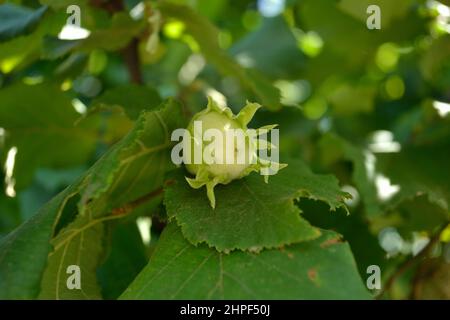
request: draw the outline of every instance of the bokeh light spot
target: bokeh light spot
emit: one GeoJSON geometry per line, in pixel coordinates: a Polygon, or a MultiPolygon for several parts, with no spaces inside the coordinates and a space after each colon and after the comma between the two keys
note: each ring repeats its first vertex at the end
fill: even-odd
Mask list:
{"type": "Polygon", "coordinates": [[[398,48],[395,44],[391,43],[385,43],[379,47],[376,54],[375,59],[376,64],[382,71],[387,72],[394,70],[396,68],[399,58],[399,52],[398,48]]]}
{"type": "Polygon", "coordinates": [[[274,17],[280,14],[284,11],[285,5],[285,0],[258,0],[257,5],[258,9],[261,14],[262,15],[266,17],[274,17]]]}
{"type": "Polygon", "coordinates": [[[310,119],[314,120],[318,119],[324,115],[328,108],[327,103],[325,99],[321,97],[313,97],[313,98],[309,100],[304,104],[303,109],[305,116],[310,119]]]}
{"type": "Polygon", "coordinates": [[[395,100],[400,99],[404,94],[405,90],[405,86],[403,81],[401,77],[397,76],[390,76],[385,83],[384,87],[387,95],[390,99],[395,100]]]}

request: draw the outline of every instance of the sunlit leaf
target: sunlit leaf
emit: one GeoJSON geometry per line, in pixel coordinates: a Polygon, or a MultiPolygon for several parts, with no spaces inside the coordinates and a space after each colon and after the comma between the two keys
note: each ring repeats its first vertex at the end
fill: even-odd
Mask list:
{"type": "Polygon", "coordinates": [[[290,161],[288,167],[282,170],[270,178],[268,184],[264,183],[262,176],[255,173],[243,179],[238,180],[224,186],[219,185],[215,190],[216,200],[216,208],[212,209],[203,189],[192,189],[184,179],[185,172],[177,172],[166,188],[165,197],[165,203],[169,216],[175,218],[187,239],[195,244],[205,242],[221,251],[227,251],[235,249],[252,250],[259,250],[263,248],[270,248],[312,239],[319,236],[319,232],[300,216],[300,212],[294,204],[294,200],[303,197],[324,201],[329,204],[331,211],[344,206],[343,201],[348,195],[340,190],[335,178],[331,176],[313,174],[305,164],[299,161],[290,161]]]}
{"type": "Polygon", "coordinates": [[[315,240],[285,247],[281,249],[265,250],[257,254],[253,253],[235,252],[228,254],[220,253],[203,245],[196,247],[184,239],[180,230],[175,224],[170,224],[164,232],[152,259],[121,297],[123,299],[371,299],[369,294],[358,275],[351,252],[347,244],[341,242],[337,233],[325,231],[321,237],[315,240]]]}

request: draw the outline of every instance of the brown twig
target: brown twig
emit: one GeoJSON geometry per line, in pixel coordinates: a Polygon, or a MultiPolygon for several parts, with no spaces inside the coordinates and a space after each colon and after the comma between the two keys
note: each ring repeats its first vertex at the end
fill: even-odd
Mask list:
{"type": "MultiPolygon", "coordinates": [[[[131,212],[136,208],[144,204],[150,200],[162,194],[164,190],[164,187],[161,187],[140,197],[117,208],[114,208],[111,213],[112,216],[125,215],[126,215],[131,212]]],[[[175,180],[167,180],[164,185],[165,186],[169,186],[173,184],[175,180]]]]}
{"type": "Polygon", "coordinates": [[[125,7],[122,0],[90,0],[91,5],[105,10],[112,14],[117,13],[115,12],[123,11],[125,7]]]}
{"type": "Polygon", "coordinates": [[[405,260],[397,269],[388,279],[380,292],[377,296],[377,300],[378,299],[382,298],[385,293],[388,292],[399,276],[400,276],[407,270],[418,262],[427,257],[430,253],[434,247],[439,241],[441,232],[450,224],[448,222],[444,223],[432,237],[429,242],[420,253],[410,259],[405,260]]]}
{"type": "MultiPolygon", "coordinates": [[[[140,61],[138,47],[139,43],[139,39],[135,36],[130,42],[121,52],[124,61],[128,71],[130,78],[131,82],[138,84],[142,84],[143,80],[142,73],[140,67],[140,61]]],[[[91,4],[96,7],[103,9],[107,11],[112,15],[118,12],[126,10],[122,0],[113,0],[109,1],[99,0],[90,0],[91,4]]]]}
{"type": "Polygon", "coordinates": [[[162,194],[163,192],[163,188],[161,187],[132,201],[125,204],[120,207],[112,209],[111,215],[115,216],[120,215],[126,215],[131,212],[136,208],[144,204],[150,200],[162,194]]]}
{"type": "Polygon", "coordinates": [[[136,84],[143,84],[143,80],[142,73],[140,67],[140,61],[138,48],[139,42],[138,38],[133,38],[129,44],[122,50],[122,56],[126,65],[131,81],[136,84]]]}

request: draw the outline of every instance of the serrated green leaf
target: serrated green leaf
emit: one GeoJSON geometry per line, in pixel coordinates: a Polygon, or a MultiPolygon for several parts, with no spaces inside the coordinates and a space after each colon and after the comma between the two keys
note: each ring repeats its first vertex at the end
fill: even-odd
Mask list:
{"type": "Polygon", "coordinates": [[[125,299],[369,299],[370,295],[361,281],[348,245],[339,241],[339,235],[329,231],[323,231],[323,235],[315,240],[286,247],[282,249],[264,250],[259,253],[234,252],[230,254],[220,253],[203,245],[195,247],[183,238],[180,228],[171,223],[163,233],[156,250],[149,263],[120,298],[125,299]]]}
{"type": "Polygon", "coordinates": [[[303,162],[291,160],[287,168],[270,177],[268,184],[264,183],[262,176],[255,173],[243,179],[237,180],[227,185],[220,185],[215,188],[216,200],[216,208],[212,209],[203,189],[195,190],[188,185],[184,177],[186,173],[181,171],[175,172],[165,190],[165,197],[164,201],[169,217],[175,219],[181,227],[186,238],[194,244],[204,242],[220,251],[227,251],[236,249],[247,250],[259,250],[263,248],[270,248],[312,239],[319,236],[319,232],[300,216],[300,212],[293,200],[302,197],[306,197],[327,202],[332,210],[344,206],[342,201],[348,195],[340,190],[336,179],[331,176],[313,174],[303,162]]]}
{"type": "Polygon", "coordinates": [[[342,234],[343,238],[348,242],[358,266],[359,272],[363,279],[368,277],[367,268],[370,265],[378,265],[383,270],[384,266],[391,261],[386,261],[386,252],[380,246],[377,234],[373,234],[373,230],[368,229],[372,226],[363,212],[362,207],[358,207],[357,209],[353,209],[351,215],[347,215],[342,211],[330,216],[329,212],[322,203],[307,200],[299,203],[299,207],[304,213],[304,217],[314,225],[322,229],[332,230],[342,234]]]}
{"type": "Polygon", "coordinates": [[[100,255],[103,251],[102,242],[104,227],[101,220],[94,220],[89,216],[78,216],[77,219],[60,232],[56,237],[52,239],[51,244],[54,248],[49,254],[47,262],[47,266],[41,280],[41,290],[38,298],[55,300],[66,299],[97,299],[101,298],[100,291],[96,278],[96,269],[99,263],[100,255]],[[77,276],[77,274],[71,273],[69,267],[74,266],[79,267],[80,284],[80,288],[73,289],[69,289],[70,280],[70,276],[77,276]]]}
{"type": "Polygon", "coordinates": [[[7,3],[0,5],[0,19],[1,23],[0,28],[0,42],[5,41],[17,36],[25,34],[31,30],[40,20],[43,16],[47,9],[47,7],[43,6],[35,10],[32,10],[26,7],[19,6],[14,4],[7,3]]]}
{"type": "Polygon", "coordinates": [[[111,210],[159,188],[162,184],[165,172],[172,165],[170,159],[170,149],[173,144],[170,140],[171,130],[184,127],[184,122],[181,113],[181,106],[171,98],[159,106],[143,112],[137,121],[132,131],[105,155],[106,161],[100,161],[93,166],[86,178],[82,193],[81,205],[83,206],[95,200],[95,212],[103,212],[111,210]]]}
{"type": "Polygon", "coordinates": [[[221,73],[234,76],[239,79],[243,86],[253,91],[260,103],[271,110],[276,110],[280,108],[280,93],[263,75],[254,70],[247,70],[242,67],[224,51],[220,48],[218,40],[219,33],[216,27],[205,18],[197,14],[194,10],[187,6],[174,4],[169,2],[162,2],[157,6],[165,16],[174,18],[183,22],[186,27],[186,31],[196,40],[202,52],[205,56],[221,73]]]}
{"type": "MultiPolygon", "coordinates": [[[[112,209],[120,207],[161,187],[165,172],[170,166],[170,131],[183,125],[180,105],[171,99],[159,106],[143,112],[132,131],[107,153],[80,179],[48,204],[36,215],[2,240],[0,244],[0,296],[7,298],[35,298],[39,292],[40,280],[47,261],[47,254],[51,254],[47,268],[57,270],[69,263],[78,252],[82,234],[98,228],[107,221],[121,218],[121,215],[112,215],[112,209]],[[75,196],[80,199],[74,206],[66,209],[66,204],[75,196]],[[70,260],[62,260],[61,249],[67,248],[65,254],[70,260]],[[29,264],[28,257],[34,261],[29,264]],[[66,238],[62,235],[71,235],[66,238]],[[55,251],[51,250],[54,245],[55,251]],[[75,209],[75,213],[70,210],[75,209]]],[[[104,240],[97,235],[88,235],[91,239],[88,247],[83,248],[83,255],[91,256],[87,262],[87,270],[92,270],[92,266],[98,262],[98,242],[104,240]]],[[[53,273],[47,272],[44,295],[48,297],[56,297],[56,292],[51,293],[51,289],[61,288],[61,284],[56,287],[53,273]]],[[[150,210],[162,200],[157,197],[143,205],[141,209],[150,210]]],[[[88,297],[96,296],[97,291],[92,289],[94,278],[88,278],[88,297]]],[[[81,298],[80,292],[76,295],[64,293],[59,298],[81,298]]]]}

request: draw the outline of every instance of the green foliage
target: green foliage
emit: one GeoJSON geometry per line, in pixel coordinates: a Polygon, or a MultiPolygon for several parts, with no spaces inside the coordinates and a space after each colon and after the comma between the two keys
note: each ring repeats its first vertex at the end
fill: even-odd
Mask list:
{"type": "Polygon", "coordinates": [[[305,57],[298,48],[297,40],[291,31],[286,21],[281,17],[277,17],[272,19],[267,19],[263,21],[261,27],[254,32],[245,37],[231,48],[232,54],[237,57],[244,55],[252,59],[255,68],[262,71],[269,76],[276,78],[295,78],[297,74],[301,71],[305,63],[305,57]],[[273,39],[277,38],[277,46],[267,46],[267,39],[273,39]]]}
{"type": "Polygon", "coordinates": [[[137,227],[133,220],[128,223],[119,224],[115,227],[111,235],[111,245],[110,252],[102,265],[98,268],[98,279],[102,289],[102,296],[106,299],[114,299],[118,298],[148,262],[147,251],[146,247],[143,243],[137,227]],[[114,281],[109,280],[114,279],[114,281]]]}
{"type": "Polygon", "coordinates": [[[0,245],[0,297],[3,299],[30,299],[36,297],[39,292],[39,285],[42,274],[47,262],[47,255],[50,250],[51,246],[49,242],[51,238],[53,224],[57,216],[61,209],[66,193],[62,193],[55,198],[45,206],[34,216],[19,228],[12,232],[1,240],[0,245]]]}
{"type": "Polygon", "coordinates": [[[11,4],[5,4],[0,7],[0,19],[2,22],[0,29],[0,41],[4,41],[25,34],[32,29],[39,21],[47,10],[47,7],[43,6],[36,10],[30,10],[27,8],[22,7],[11,4]]]}
{"type": "Polygon", "coordinates": [[[141,111],[151,106],[159,105],[161,103],[161,99],[157,91],[151,88],[131,84],[116,87],[105,92],[99,97],[93,101],[93,109],[105,107],[106,108],[110,108],[117,106],[123,109],[129,118],[133,120],[137,119],[141,111]]]}
{"type": "Polygon", "coordinates": [[[300,211],[294,204],[294,199],[306,197],[327,202],[332,210],[343,205],[342,201],[347,195],[340,190],[334,177],[317,175],[313,174],[302,162],[290,161],[289,166],[270,178],[270,182],[266,184],[258,174],[253,174],[248,177],[225,186],[217,186],[216,197],[221,200],[217,204],[216,208],[212,209],[206,197],[201,190],[192,189],[185,183],[184,172],[178,172],[171,178],[175,181],[169,184],[165,193],[165,203],[169,217],[174,217],[182,228],[184,236],[193,243],[205,242],[221,251],[228,251],[236,249],[258,251],[264,248],[271,248],[316,238],[321,234],[299,215],[300,211]]]}
{"type": "Polygon", "coordinates": [[[385,170],[392,177],[392,181],[402,186],[401,191],[391,200],[395,202],[405,198],[413,198],[414,196],[424,194],[428,196],[429,201],[436,204],[449,213],[450,195],[450,175],[448,170],[441,170],[441,168],[446,168],[449,154],[449,144],[445,143],[436,148],[436,146],[430,147],[426,146],[420,147],[411,147],[401,153],[389,157],[388,163],[385,170]]]}
{"type": "Polygon", "coordinates": [[[379,265],[382,273],[382,299],[429,298],[449,299],[448,262],[450,207],[450,99],[450,49],[448,1],[402,0],[299,0],[285,1],[284,10],[274,17],[267,17],[255,1],[199,1],[171,0],[143,1],[29,0],[0,3],[0,182],[0,299],[371,299],[381,291],[366,289],[367,266],[379,265]],[[278,123],[280,162],[289,165],[265,182],[258,172],[215,187],[216,208],[212,209],[203,189],[193,190],[184,179],[190,176],[184,165],[176,167],[171,160],[173,130],[185,127],[205,105],[208,97],[238,114],[245,101],[256,101],[263,106],[249,123],[251,129],[278,123]],[[67,6],[78,5],[81,10],[81,27],[90,34],[63,40],[60,34],[68,20],[67,6]],[[381,7],[381,30],[370,30],[366,25],[368,5],[381,7]],[[71,265],[80,267],[81,289],[67,288],[71,265]]]}
{"type": "Polygon", "coordinates": [[[257,71],[249,71],[244,69],[225,52],[220,47],[218,41],[218,32],[215,26],[211,24],[208,20],[195,13],[193,10],[186,6],[179,6],[166,2],[162,2],[159,7],[163,14],[177,19],[181,21],[185,24],[187,30],[197,42],[206,58],[218,68],[218,70],[225,74],[230,74],[238,78],[246,87],[250,88],[259,99],[261,103],[271,110],[275,110],[279,109],[279,91],[274,87],[261,75],[254,73],[257,71]]]}
{"type": "Polygon", "coordinates": [[[99,29],[94,32],[86,39],[80,42],[80,50],[86,50],[103,49],[113,51],[123,48],[129,41],[141,31],[142,31],[143,25],[142,21],[134,21],[128,14],[122,13],[118,13],[111,18],[110,27],[99,29]]]}
{"type": "Polygon", "coordinates": [[[87,216],[79,216],[76,220],[69,225],[56,236],[52,239],[51,244],[53,249],[48,256],[46,268],[42,278],[41,290],[38,298],[45,299],[96,299],[100,298],[100,291],[96,279],[96,269],[99,263],[100,254],[102,250],[102,240],[104,228],[100,221],[96,221],[87,216]],[[79,266],[82,276],[81,286],[82,290],[70,290],[67,286],[67,275],[66,271],[70,265],[79,266]]]}
{"type": "Polygon", "coordinates": [[[353,145],[336,135],[328,134],[323,136],[320,142],[320,146],[322,150],[324,164],[328,165],[342,158],[352,162],[353,166],[352,179],[360,192],[366,207],[366,212],[369,217],[378,214],[380,210],[379,206],[379,202],[377,198],[377,191],[373,180],[366,169],[366,162],[371,160],[367,159],[375,156],[367,150],[363,150],[353,145]]]}
{"type": "Polygon", "coordinates": [[[319,239],[286,247],[282,249],[266,250],[258,254],[241,252],[230,254],[220,253],[203,245],[195,247],[183,238],[182,233],[174,224],[169,224],[163,234],[151,261],[123,294],[121,299],[281,299],[369,299],[370,296],[360,281],[348,245],[341,243],[338,234],[326,231],[319,239]],[[341,289],[342,285],[346,287],[345,291],[341,289]]]}
{"type": "Polygon", "coordinates": [[[35,168],[39,166],[51,167],[56,166],[71,166],[80,164],[85,162],[94,150],[97,139],[97,131],[94,125],[88,122],[78,126],[74,123],[80,116],[75,110],[69,97],[59,90],[56,86],[42,85],[31,86],[22,84],[17,84],[0,90],[0,126],[8,132],[1,157],[7,157],[4,153],[14,146],[20,152],[15,164],[17,188],[21,188],[29,183],[32,178],[35,168]]]}
{"type": "MultiPolygon", "coordinates": [[[[168,164],[165,160],[169,155],[170,143],[169,130],[182,126],[179,104],[168,100],[158,108],[153,106],[153,111],[144,111],[131,131],[107,153],[81,178],[49,203],[35,216],[2,240],[0,245],[2,254],[0,258],[2,285],[0,293],[6,298],[35,298],[40,291],[40,298],[98,298],[100,290],[96,283],[95,269],[99,264],[102,250],[104,222],[122,217],[114,209],[161,187],[164,174],[168,164]],[[68,291],[65,279],[67,266],[74,264],[91,276],[83,277],[82,286],[86,286],[86,291],[68,291]],[[30,264],[26,256],[33,257],[35,262],[30,264]],[[73,205],[68,205],[74,197],[77,201],[73,205]],[[44,271],[42,282],[39,287],[40,276],[44,271]],[[19,284],[24,288],[15,288],[19,284]]],[[[155,201],[146,204],[147,211],[155,206],[155,201]]]]}

